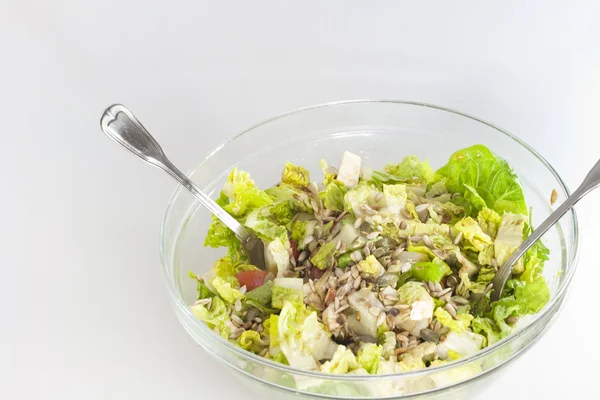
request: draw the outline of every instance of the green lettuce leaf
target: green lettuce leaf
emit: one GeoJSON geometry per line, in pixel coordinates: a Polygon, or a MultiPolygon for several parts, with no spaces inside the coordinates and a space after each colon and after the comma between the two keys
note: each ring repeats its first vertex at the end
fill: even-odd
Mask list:
{"type": "Polygon", "coordinates": [[[264,349],[269,346],[263,341],[258,332],[252,330],[248,330],[243,332],[241,336],[237,339],[236,344],[240,347],[244,349],[253,353],[258,354],[264,349]]]}
{"type": "Polygon", "coordinates": [[[479,212],[477,216],[477,220],[483,231],[492,238],[496,238],[502,219],[502,217],[496,212],[484,206],[479,212]]]}
{"type": "Polygon", "coordinates": [[[262,190],[258,189],[248,173],[234,168],[230,174],[222,192],[232,201],[228,204],[222,207],[233,216],[238,217],[244,215],[247,211],[267,205],[272,203],[272,199],[262,190]]]}
{"type": "Polygon", "coordinates": [[[290,162],[286,162],[284,169],[281,176],[281,181],[283,184],[287,184],[300,187],[306,187],[310,182],[310,175],[308,170],[300,166],[295,165],[290,162]]]}
{"type": "Polygon", "coordinates": [[[327,359],[331,358],[335,352],[336,346],[322,325],[318,321],[316,312],[309,312],[303,304],[285,302],[279,316],[271,316],[271,321],[269,325],[270,333],[270,349],[277,347],[284,353],[291,367],[312,370],[317,369],[316,360],[327,359]]]}
{"type": "Polygon", "coordinates": [[[383,343],[382,356],[386,359],[394,355],[395,355],[395,351],[397,343],[396,334],[392,331],[387,331],[383,333],[381,342],[383,343]]]}
{"type": "Polygon", "coordinates": [[[473,248],[478,251],[483,251],[489,246],[493,244],[492,239],[485,233],[479,225],[472,217],[467,217],[456,223],[454,227],[457,231],[463,233],[463,239],[470,243],[473,248]]]}
{"type": "Polygon", "coordinates": [[[279,309],[283,308],[284,301],[287,301],[292,303],[303,304],[303,293],[299,290],[278,286],[273,286],[272,291],[272,306],[279,309]]]}
{"type": "MultiPolygon", "coordinates": [[[[523,258],[524,262],[524,271],[520,277],[520,279],[526,282],[532,282],[542,274],[544,264],[549,258],[549,249],[543,244],[542,240],[538,240],[525,254],[523,258]]],[[[524,239],[530,235],[533,229],[531,220],[532,214],[530,211],[529,216],[529,222],[525,224],[524,233],[524,239]]]]}
{"type": "Polygon", "coordinates": [[[273,287],[273,281],[269,280],[262,285],[249,292],[246,293],[246,299],[256,302],[265,307],[269,307],[271,303],[273,287]]]}
{"type": "Polygon", "coordinates": [[[443,178],[438,181],[432,184],[430,188],[426,193],[426,198],[431,199],[429,198],[434,198],[442,195],[448,193],[448,191],[446,185],[446,180],[443,178]]]}
{"type": "MultiPolygon", "coordinates": [[[[328,165],[327,160],[321,159],[319,163],[320,167],[323,171],[324,175],[324,179],[323,184],[326,186],[336,180],[335,179],[336,173],[332,171],[334,170],[328,165]]],[[[340,185],[344,185],[341,182],[337,181],[340,185]]]]}
{"type": "Polygon", "coordinates": [[[527,283],[522,283],[514,287],[514,295],[505,297],[492,304],[492,315],[495,322],[502,332],[502,338],[512,332],[512,328],[506,323],[506,319],[511,316],[515,316],[539,313],[550,299],[550,293],[545,279],[542,275],[531,282],[527,283]]]}
{"type": "Polygon", "coordinates": [[[207,298],[214,297],[215,294],[211,291],[210,290],[207,285],[192,272],[190,270],[189,275],[192,279],[193,279],[197,281],[197,300],[199,300],[207,298]]]}
{"type": "Polygon", "coordinates": [[[334,241],[330,241],[330,242],[323,244],[319,249],[315,255],[310,258],[310,261],[318,268],[322,270],[326,269],[331,266],[334,254],[336,250],[336,244],[334,241]]]}
{"type": "Polygon", "coordinates": [[[518,177],[506,161],[493,153],[486,147],[482,145],[475,145],[456,152],[451,156],[447,164],[437,171],[437,176],[446,178],[446,185],[451,192],[462,194],[468,202],[476,204],[476,209],[481,209],[484,202],[486,207],[492,209],[501,215],[505,212],[510,212],[522,214],[527,214],[527,209],[522,189],[518,177]]]}
{"type": "Polygon", "coordinates": [[[278,352],[273,358],[273,360],[280,363],[285,365],[289,365],[289,363],[283,352],[278,352]]]}
{"type": "Polygon", "coordinates": [[[227,302],[232,304],[239,300],[243,299],[244,295],[236,288],[232,286],[232,281],[227,281],[221,277],[217,276],[211,282],[215,289],[221,298],[227,302]]]}
{"type": "Polygon", "coordinates": [[[284,242],[288,240],[288,235],[286,227],[273,222],[270,218],[270,208],[265,206],[264,208],[256,209],[248,214],[245,220],[244,225],[252,230],[262,239],[268,242],[272,241],[278,238],[284,242]]]}
{"type": "Polygon", "coordinates": [[[455,319],[445,310],[438,307],[435,311],[434,315],[442,325],[459,334],[467,330],[469,327],[474,317],[468,313],[461,313],[457,314],[457,318],[455,319]]]}
{"type": "Polygon", "coordinates": [[[377,206],[378,209],[383,203],[383,199],[377,200],[381,192],[374,186],[361,182],[361,183],[347,192],[344,197],[344,209],[349,212],[353,212],[357,216],[365,216],[364,206],[377,206]]]}
{"type": "Polygon", "coordinates": [[[473,332],[480,334],[486,337],[488,346],[493,344],[501,339],[501,334],[500,330],[494,323],[490,318],[476,317],[471,323],[473,332]]]}
{"type": "Polygon", "coordinates": [[[383,351],[383,347],[379,345],[373,343],[369,343],[360,348],[358,352],[357,359],[359,365],[366,370],[369,374],[376,374],[379,366],[380,361],[383,351]]]}
{"type": "Polygon", "coordinates": [[[307,226],[307,222],[306,221],[296,220],[292,226],[291,237],[294,240],[298,243],[299,248],[302,248],[303,241],[305,236],[307,226]]]}
{"type": "Polygon", "coordinates": [[[359,263],[360,269],[365,273],[373,275],[374,277],[378,277],[382,275],[385,271],[385,269],[373,255],[369,255],[366,259],[360,261],[359,263]]]}
{"type": "Polygon", "coordinates": [[[412,277],[420,281],[440,282],[444,276],[450,275],[452,271],[448,265],[443,261],[435,256],[431,262],[419,262],[414,265],[410,270],[412,277]]]}
{"type": "Polygon", "coordinates": [[[427,183],[434,180],[434,172],[427,161],[421,162],[417,156],[407,156],[398,164],[389,164],[384,167],[384,171],[392,176],[396,182],[423,183],[427,183]]]}
{"type": "Polygon", "coordinates": [[[218,297],[213,297],[213,298],[208,309],[205,305],[200,304],[192,306],[190,308],[193,314],[200,320],[204,322],[212,329],[216,329],[223,338],[227,339],[232,332],[227,323],[230,319],[225,303],[218,297]]]}
{"type": "Polygon", "coordinates": [[[324,363],[321,367],[321,372],[335,374],[345,374],[360,367],[352,351],[348,349],[343,345],[339,345],[331,360],[324,363]]]}
{"type": "Polygon", "coordinates": [[[319,193],[319,197],[323,200],[323,203],[326,208],[331,210],[340,212],[344,210],[344,197],[347,190],[345,186],[340,182],[336,181],[332,181],[325,186],[324,190],[319,193]]]}
{"type": "Polygon", "coordinates": [[[476,282],[483,283],[487,286],[493,279],[495,277],[496,271],[493,266],[483,266],[479,271],[476,282]]]}

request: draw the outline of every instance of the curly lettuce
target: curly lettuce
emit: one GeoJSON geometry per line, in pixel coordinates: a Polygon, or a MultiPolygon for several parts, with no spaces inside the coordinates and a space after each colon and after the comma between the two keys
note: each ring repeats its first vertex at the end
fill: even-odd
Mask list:
{"type": "Polygon", "coordinates": [[[505,211],[520,214],[527,214],[527,209],[522,188],[518,177],[506,161],[493,153],[486,146],[478,144],[458,151],[452,154],[447,164],[438,170],[436,174],[441,178],[445,178],[446,185],[449,191],[462,195],[466,202],[474,206],[474,211],[480,210],[487,207],[502,215],[505,211]]]}

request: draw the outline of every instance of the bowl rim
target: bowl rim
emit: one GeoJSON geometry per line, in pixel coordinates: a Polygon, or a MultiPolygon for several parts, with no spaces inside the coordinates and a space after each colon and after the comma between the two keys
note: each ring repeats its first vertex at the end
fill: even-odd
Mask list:
{"type": "MultiPolygon", "coordinates": [[[[560,303],[569,287],[578,264],[580,250],[579,225],[575,208],[571,209],[572,215],[571,222],[573,229],[573,251],[570,258],[566,262],[573,266],[567,272],[562,285],[558,289],[556,293],[539,313],[535,314],[532,320],[519,331],[479,351],[475,355],[439,366],[431,367],[419,370],[398,373],[375,375],[334,375],[326,373],[298,369],[258,356],[235,345],[215,333],[202,322],[195,317],[179,292],[168,272],[169,261],[166,251],[166,225],[174,204],[184,187],[179,185],[174,191],[170,198],[161,226],[160,233],[161,240],[160,249],[161,260],[166,272],[164,276],[174,307],[178,308],[189,322],[202,334],[215,343],[224,346],[248,361],[255,362],[264,366],[290,373],[307,377],[341,381],[375,381],[394,378],[414,378],[453,369],[483,358],[531,331],[548,312],[555,309],[555,304],[560,303]]],[[[292,110],[262,121],[246,129],[240,133],[214,147],[198,165],[185,174],[190,176],[203,167],[205,163],[226,146],[240,137],[261,126],[288,116],[320,108],[350,104],[361,104],[380,103],[395,104],[424,107],[453,114],[470,119],[488,126],[503,134],[523,147],[541,162],[556,179],[560,187],[568,196],[571,192],[563,180],[551,164],[540,154],[523,140],[507,131],[491,123],[469,114],[453,109],[429,103],[412,101],[395,100],[358,99],[323,103],[292,110]]],[[[535,341],[526,344],[524,348],[529,348],[535,341]]],[[[511,357],[498,365],[502,365],[514,358],[511,357]]],[[[490,371],[486,370],[476,376],[483,375],[490,371]]],[[[560,308],[561,304],[557,305],[556,310],[560,308]]]]}

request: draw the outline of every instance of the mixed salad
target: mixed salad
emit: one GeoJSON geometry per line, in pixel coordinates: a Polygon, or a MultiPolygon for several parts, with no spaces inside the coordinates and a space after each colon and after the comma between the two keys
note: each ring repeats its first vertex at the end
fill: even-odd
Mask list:
{"type": "Polygon", "coordinates": [[[337,374],[390,374],[440,365],[469,356],[511,334],[520,317],[539,312],[551,297],[541,270],[549,252],[539,241],[515,267],[500,301],[490,302],[491,282],[497,269],[533,230],[520,182],[508,163],[480,144],[453,153],[447,164],[436,171],[413,155],[377,171],[361,164],[361,157],[346,151],[338,169],[321,160],[324,177],[321,183],[311,181],[308,170],[288,162],[284,167],[279,185],[264,190],[257,188],[248,173],[233,168],[217,202],[265,242],[266,271],[249,264],[236,235],[214,217],[205,240],[207,246],[228,248],[227,253],[203,276],[190,275],[197,280],[198,298],[190,310],[216,333],[248,351],[295,368],[337,374]]]}

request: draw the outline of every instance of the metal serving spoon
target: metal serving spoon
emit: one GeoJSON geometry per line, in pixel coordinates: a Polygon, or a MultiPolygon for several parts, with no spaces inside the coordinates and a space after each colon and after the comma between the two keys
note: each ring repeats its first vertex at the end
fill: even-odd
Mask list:
{"type": "Polygon", "coordinates": [[[163,151],[159,144],[143,126],[137,118],[124,105],[116,104],[106,108],[101,118],[101,128],[104,133],[116,142],[146,162],[159,168],[167,173],[189,191],[201,203],[235,233],[241,242],[249,258],[250,263],[262,269],[266,268],[263,242],[255,235],[245,228],[236,220],[195,185],[188,177],[172,164],[163,151]]]}
{"type": "Polygon", "coordinates": [[[500,268],[492,281],[493,287],[493,291],[491,294],[491,301],[498,301],[508,278],[512,272],[512,268],[525,253],[546,232],[570,209],[585,195],[600,185],[600,161],[598,161],[590,171],[579,187],[526,239],[500,268]]]}

